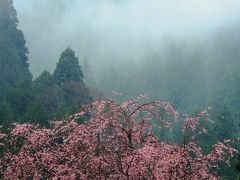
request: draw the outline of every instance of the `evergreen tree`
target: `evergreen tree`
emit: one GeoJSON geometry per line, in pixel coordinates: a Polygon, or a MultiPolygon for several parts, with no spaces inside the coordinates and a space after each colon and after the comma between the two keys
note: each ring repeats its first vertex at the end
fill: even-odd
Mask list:
{"type": "Polygon", "coordinates": [[[53,78],[55,81],[57,85],[58,92],[59,93],[55,94],[57,98],[53,98],[58,101],[55,102],[57,108],[54,112],[54,118],[63,118],[80,110],[81,109],[81,105],[86,104],[87,104],[93,100],[90,96],[89,90],[85,85],[83,81],[84,74],[83,73],[79,64],[78,59],[75,55],[74,51],[69,48],[68,48],[62,52],[58,63],[56,69],[53,74],[53,78]]]}
{"type": "Polygon", "coordinates": [[[76,82],[83,83],[83,77],[84,77],[83,73],[79,64],[78,58],[75,55],[74,51],[69,48],[68,48],[64,51],[63,51],[61,55],[55,71],[54,72],[53,76],[57,84],[61,84],[67,81],[69,82],[70,81],[76,82]]]}
{"type": "Polygon", "coordinates": [[[38,122],[44,125],[47,124],[46,120],[50,121],[54,119],[61,119],[66,117],[80,110],[82,104],[87,104],[92,101],[92,99],[89,94],[89,90],[83,82],[84,75],[78,62],[78,58],[75,56],[75,52],[68,48],[62,52],[58,63],[56,69],[52,76],[49,72],[45,71],[36,79],[34,83],[37,95],[37,103],[33,104],[28,115],[37,122],[38,122]],[[45,117],[45,121],[43,121],[44,118],[35,117],[35,115],[41,115],[41,117],[45,117]]]}
{"type": "Polygon", "coordinates": [[[53,87],[55,84],[54,80],[51,74],[47,71],[43,71],[39,77],[35,80],[35,85],[38,91],[39,90],[43,90],[49,87],[53,87]]]}
{"type": "Polygon", "coordinates": [[[18,22],[16,10],[14,9],[12,0],[0,0],[0,55],[0,96],[10,108],[15,120],[23,117],[26,112],[33,95],[31,90],[32,76],[29,71],[28,58],[28,51],[24,37],[22,31],[18,29],[18,22]]]}
{"type": "Polygon", "coordinates": [[[22,31],[17,28],[18,22],[16,11],[14,8],[11,0],[0,0],[0,43],[0,79],[1,77],[0,84],[3,85],[9,84],[11,85],[15,84],[16,85],[23,85],[31,82],[31,75],[28,68],[28,60],[27,53],[28,55],[28,50],[25,45],[26,43],[22,31]]]}

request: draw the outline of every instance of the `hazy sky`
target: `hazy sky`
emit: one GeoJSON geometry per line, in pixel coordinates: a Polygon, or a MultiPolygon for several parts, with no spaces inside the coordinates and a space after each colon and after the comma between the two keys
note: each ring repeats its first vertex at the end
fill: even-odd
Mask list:
{"type": "Polygon", "coordinates": [[[131,60],[135,61],[143,56],[146,51],[161,43],[161,38],[165,36],[188,38],[200,36],[206,33],[212,32],[240,19],[240,1],[238,0],[14,0],[14,5],[18,12],[18,17],[20,21],[20,27],[24,33],[30,53],[30,69],[38,74],[44,69],[52,71],[54,69],[60,53],[63,49],[69,46],[75,50],[80,59],[86,56],[96,66],[103,64],[102,62],[111,62],[127,60],[131,60]]]}

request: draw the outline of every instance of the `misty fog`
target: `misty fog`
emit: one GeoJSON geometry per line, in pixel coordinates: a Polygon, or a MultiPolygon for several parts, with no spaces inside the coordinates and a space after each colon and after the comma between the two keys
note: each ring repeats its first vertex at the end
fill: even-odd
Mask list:
{"type": "MultiPolygon", "coordinates": [[[[68,46],[74,49],[82,65],[84,59],[88,59],[94,81],[88,85],[103,91],[106,95],[111,95],[112,90],[121,91],[127,98],[146,93],[150,97],[157,98],[161,97],[170,99],[173,103],[180,104],[182,100],[173,97],[176,92],[168,92],[178,88],[170,74],[164,72],[173,71],[171,63],[177,62],[179,67],[191,69],[191,63],[201,62],[201,65],[195,65],[204,75],[185,75],[196,77],[191,80],[187,79],[185,83],[177,80],[181,84],[188,83],[188,90],[183,90],[183,95],[192,97],[195,93],[201,96],[191,102],[204,107],[212,102],[208,99],[216,93],[212,87],[217,86],[227,80],[218,80],[218,68],[223,51],[236,42],[239,27],[240,15],[239,8],[240,4],[239,0],[225,0],[220,2],[216,0],[198,0],[194,1],[188,0],[175,0],[170,1],[164,0],[143,0],[139,1],[131,0],[122,0],[102,1],[92,0],[88,1],[52,0],[31,1],[15,0],[14,2],[18,13],[19,27],[23,30],[30,53],[29,57],[30,69],[35,79],[44,69],[53,72],[61,51],[68,46]]],[[[181,72],[188,71],[180,68],[181,72]]],[[[178,77],[185,76],[179,73],[178,77]]],[[[229,61],[225,58],[223,62],[229,61]]]]}
{"type": "Polygon", "coordinates": [[[158,179],[176,179],[219,179],[233,179],[240,178],[240,157],[235,156],[230,160],[230,154],[236,154],[240,147],[240,15],[240,0],[0,0],[0,178],[9,177],[32,178],[69,177],[82,178],[117,177],[121,179],[135,177],[158,179]],[[146,168],[141,176],[142,165],[146,168]],[[166,163],[162,158],[166,156],[166,163]]]}
{"type": "Polygon", "coordinates": [[[206,40],[205,35],[209,36],[217,31],[217,29],[223,29],[227,26],[239,20],[240,15],[239,10],[240,2],[237,0],[223,0],[220,2],[217,0],[198,0],[194,1],[188,0],[143,0],[139,1],[131,0],[104,0],[106,1],[90,0],[86,1],[80,0],[40,0],[14,0],[14,4],[17,10],[20,23],[19,27],[23,30],[30,53],[30,69],[35,76],[39,75],[43,70],[53,71],[59,55],[62,50],[68,45],[75,50],[80,59],[87,57],[97,77],[109,64],[113,65],[117,63],[139,63],[149,51],[159,54],[163,46],[170,41],[194,41],[197,43],[201,43],[206,40]]]}

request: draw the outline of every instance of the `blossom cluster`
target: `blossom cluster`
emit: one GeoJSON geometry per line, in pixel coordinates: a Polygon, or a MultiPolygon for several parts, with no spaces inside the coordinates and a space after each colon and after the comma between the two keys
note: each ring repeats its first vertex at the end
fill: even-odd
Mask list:
{"type": "MultiPolygon", "coordinates": [[[[156,120],[163,122],[166,127],[170,127],[172,122],[177,120],[178,114],[175,108],[166,100],[141,104],[141,98],[139,98],[119,104],[111,100],[101,100],[83,107],[84,111],[77,113],[66,120],[60,121],[54,121],[51,128],[42,128],[28,124],[17,124],[10,134],[11,138],[23,137],[24,141],[18,152],[12,153],[7,153],[1,160],[1,171],[3,179],[220,179],[215,172],[218,161],[224,161],[228,162],[229,156],[234,154],[237,151],[226,144],[228,141],[214,145],[211,153],[205,154],[193,139],[181,145],[164,142],[160,142],[157,135],[155,135],[153,130],[156,120]],[[76,120],[87,115],[89,120],[83,124],[78,124],[76,120]],[[169,117],[166,121],[166,115],[169,117]],[[162,115],[164,110],[165,116],[162,115]]],[[[195,130],[199,123],[199,118],[203,118],[205,113],[201,113],[195,117],[187,118],[183,128],[185,132],[190,128],[195,130]]],[[[0,135],[0,138],[5,138],[5,135],[0,135]]]]}

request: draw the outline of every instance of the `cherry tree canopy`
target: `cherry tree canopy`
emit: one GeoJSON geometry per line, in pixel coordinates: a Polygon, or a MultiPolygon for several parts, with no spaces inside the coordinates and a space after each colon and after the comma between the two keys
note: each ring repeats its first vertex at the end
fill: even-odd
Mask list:
{"type": "Polygon", "coordinates": [[[101,100],[83,107],[84,111],[78,113],[71,116],[68,120],[52,122],[52,127],[48,129],[29,124],[16,124],[10,135],[7,136],[3,134],[0,137],[4,143],[10,145],[15,153],[6,152],[4,156],[1,160],[1,172],[4,179],[102,179],[190,179],[221,179],[214,171],[218,168],[217,163],[220,161],[228,162],[229,158],[236,150],[227,145],[227,141],[214,145],[212,151],[206,155],[194,140],[194,135],[188,141],[184,138],[188,132],[196,134],[200,132],[207,132],[200,124],[199,120],[205,117],[208,112],[205,111],[194,117],[187,117],[184,122],[183,133],[183,141],[182,145],[172,144],[165,142],[160,142],[157,135],[154,134],[154,128],[161,128],[159,124],[153,122],[159,121],[167,127],[169,127],[178,119],[178,114],[174,107],[168,102],[164,100],[160,101],[146,103],[142,104],[144,97],[142,96],[134,99],[135,100],[125,102],[120,105],[111,100],[101,100]],[[83,124],[78,124],[75,120],[86,117],[90,119],[83,124]],[[22,142],[22,146],[18,145],[20,138],[22,142]]]}

